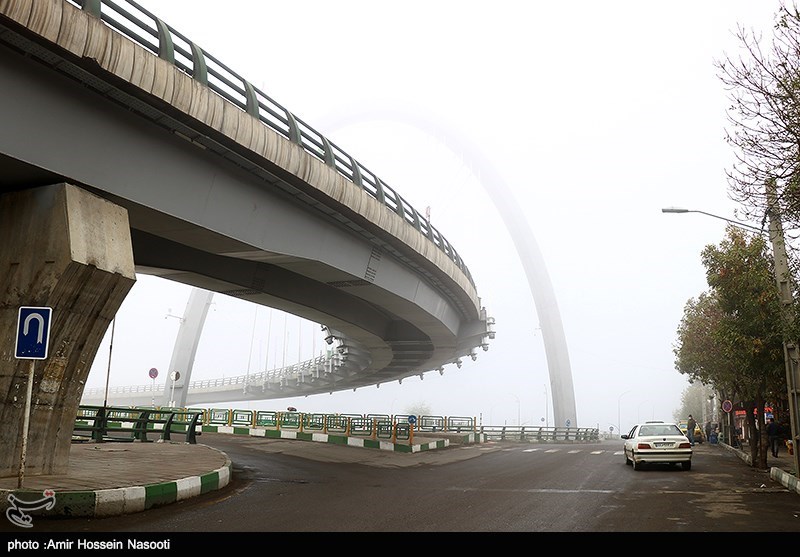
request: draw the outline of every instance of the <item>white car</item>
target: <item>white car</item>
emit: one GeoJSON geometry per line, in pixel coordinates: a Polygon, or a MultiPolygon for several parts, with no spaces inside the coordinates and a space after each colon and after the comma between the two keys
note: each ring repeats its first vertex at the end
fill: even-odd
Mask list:
{"type": "Polygon", "coordinates": [[[624,442],[625,463],[633,466],[633,470],[638,470],[647,464],[680,464],[683,470],[690,470],[693,450],[689,440],[683,433],[677,424],[657,421],[651,421],[635,425],[628,434],[620,435],[624,442]]]}

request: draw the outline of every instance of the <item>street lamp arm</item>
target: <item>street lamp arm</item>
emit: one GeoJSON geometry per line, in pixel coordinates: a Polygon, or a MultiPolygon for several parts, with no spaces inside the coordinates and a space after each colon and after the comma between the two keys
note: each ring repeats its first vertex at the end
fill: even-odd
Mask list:
{"type": "Polygon", "coordinates": [[[661,209],[662,213],[698,213],[725,221],[734,225],[740,227],[755,231],[764,234],[768,234],[768,232],[758,227],[745,223],[710,213],[700,210],[691,210],[683,208],[671,207],[661,209]]]}

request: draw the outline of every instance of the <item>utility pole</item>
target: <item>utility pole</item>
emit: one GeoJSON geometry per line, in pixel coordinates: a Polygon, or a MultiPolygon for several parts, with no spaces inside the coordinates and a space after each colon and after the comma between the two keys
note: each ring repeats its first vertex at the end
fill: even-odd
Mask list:
{"type": "MultiPolygon", "coordinates": [[[[789,325],[793,325],[792,308],[793,300],[784,237],[777,198],[775,181],[771,180],[766,183],[767,209],[769,220],[769,235],[773,250],[775,273],[780,299],[783,319],[789,325]]],[[[798,444],[800,421],[798,414],[798,385],[800,381],[799,369],[800,357],[797,341],[783,341],[791,431],[791,438],[793,446],[793,453],[794,475],[800,474],[800,448],[798,444]]]]}

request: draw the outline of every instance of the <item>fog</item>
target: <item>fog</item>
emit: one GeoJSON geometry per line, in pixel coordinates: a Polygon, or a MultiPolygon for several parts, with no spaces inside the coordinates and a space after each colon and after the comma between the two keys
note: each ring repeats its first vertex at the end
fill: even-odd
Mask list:
{"type": "MultiPolygon", "coordinates": [[[[769,33],[778,2],[727,0],[659,3],[631,1],[487,2],[252,1],[148,0],[140,3],[343,148],[423,212],[429,206],[432,222],[456,248],[470,269],[483,305],[496,321],[496,337],[475,361],[390,384],[302,398],[239,402],[222,407],[282,410],[289,406],[308,412],[403,413],[423,407],[437,416],[474,416],[484,424],[553,424],[548,367],[539,317],[515,240],[492,197],[503,186],[524,215],[531,241],[538,247],[557,303],[568,349],[579,427],[627,428],[640,419],[673,419],[688,379],[675,370],[673,349],[685,302],[707,289],[700,251],[723,238],[725,222],[700,214],[662,215],[662,207],[679,206],[733,218],[736,205],[728,199],[725,173],[734,155],[724,140],[728,100],[713,61],[739,53],[736,24],[769,33]]],[[[239,375],[306,359],[324,349],[320,326],[284,313],[215,294],[197,354],[192,379],[239,375]]],[[[141,274],[115,319],[113,350],[108,332],[90,374],[88,386],[148,384],[148,369],[157,368],[163,383],[190,287],[141,274]]]]}

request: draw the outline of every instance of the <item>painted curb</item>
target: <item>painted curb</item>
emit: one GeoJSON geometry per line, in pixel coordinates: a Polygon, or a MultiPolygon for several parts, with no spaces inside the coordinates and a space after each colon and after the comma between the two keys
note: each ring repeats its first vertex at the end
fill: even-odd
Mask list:
{"type": "MultiPolygon", "coordinates": [[[[782,485],[791,491],[800,494],[800,484],[797,477],[786,471],[781,468],[775,467],[769,468],[769,478],[782,485]]],[[[736,456],[749,465],[752,465],[752,459],[750,454],[738,449],[724,443],[719,443],[719,445],[736,456]]]]}
{"type": "MultiPolygon", "coordinates": [[[[225,464],[218,469],[202,475],[183,478],[174,481],[121,488],[79,491],[55,491],[55,505],[51,508],[27,510],[24,512],[30,516],[97,517],[106,517],[134,513],[175,502],[225,487],[230,481],[232,473],[232,464],[230,458],[223,452],[215,449],[225,457],[225,464]]],[[[39,491],[27,489],[19,490],[0,490],[0,511],[4,512],[12,506],[12,499],[21,502],[33,502],[42,500],[45,494],[39,491]]]]}
{"type": "MultiPolygon", "coordinates": [[[[413,453],[449,447],[450,439],[441,439],[425,443],[413,444],[392,443],[391,441],[349,436],[342,434],[330,434],[318,432],[303,432],[295,430],[285,430],[269,429],[261,427],[210,425],[202,425],[202,432],[252,436],[260,437],[318,442],[406,453],[413,453]]],[[[476,439],[475,433],[464,436],[464,441],[476,439]]]]}

